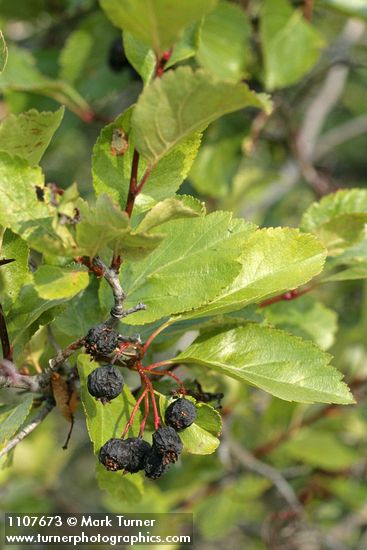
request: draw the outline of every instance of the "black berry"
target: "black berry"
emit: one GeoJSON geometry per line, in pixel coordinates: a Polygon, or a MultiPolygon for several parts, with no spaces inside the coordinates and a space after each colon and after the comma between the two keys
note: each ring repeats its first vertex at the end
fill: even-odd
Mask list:
{"type": "Polygon", "coordinates": [[[149,443],[140,438],[129,438],[125,440],[119,439],[111,439],[100,449],[99,456],[100,462],[109,470],[115,471],[118,470],[123,470],[130,473],[135,473],[144,468],[146,460],[151,448],[149,443]]]}
{"type": "Polygon", "coordinates": [[[106,365],[97,368],[88,375],[87,384],[89,393],[104,404],[117,397],[121,393],[124,383],[123,377],[117,368],[112,365],[106,365]]]}
{"type": "Polygon", "coordinates": [[[106,469],[111,471],[115,471],[123,469],[122,461],[123,453],[123,445],[122,447],[123,440],[117,439],[112,438],[105,443],[101,448],[99,452],[99,461],[104,465],[106,469]]]}
{"type": "Polygon", "coordinates": [[[94,327],[89,330],[85,338],[84,344],[87,352],[92,356],[103,355],[107,355],[113,352],[117,348],[120,338],[119,334],[110,327],[102,324],[94,327]]]}
{"type": "Polygon", "coordinates": [[[153,479],[157,479],[163,475],[167,471],[168,465],[164,463],[162,455],[158,454],[156,450],[152,449],[148,455],[146,459],[145,470],[145,474],[147,478],[153,479]]]}
{"type": "Polygon", "coordinates": [[[173,428],[169,426],[165,426],[163,427],[159,427],[157,431],[153,433],[153,442],[152,449],[163,457],[163,463],[166,464],[177,461],[178,457],[182,451],[183,447],[181,440],[179,436],[173,428]]]}
{"type": "Polygon", "coordinates": [[[195,421],[197,414],[195,405],[190,401],[184,398],[179,398],[170,404],[166,410],[165,415],[165,421],[168,426],[170,426],[176,430],[180,430],[184,429],[188,427],[195,421]]]}
{"type": "Polygon", "coordinates": [[[108,54],[108,63],[110,68],[115,72],[121,72],[124,68],[128,66],[128,63],[125,54],[121,38],[117,38],[113,40],[110,46],[108,54]]]}
{"type": "Polygon", "coordinates": [[[126,57],[123,44],[121,38],[115,38],[111,44],[108,53],[108,64],[112,71],[116,72],[120,72],[127,68],[132,79],[138,81],[140,80],[140,76],[130,65],[126,57]]]}

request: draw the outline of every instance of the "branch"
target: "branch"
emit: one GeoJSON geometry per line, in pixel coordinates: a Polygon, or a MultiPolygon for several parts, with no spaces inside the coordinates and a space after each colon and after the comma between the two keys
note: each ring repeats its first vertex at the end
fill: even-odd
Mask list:
{"type": "Polygon", "coordinates": [[[123,305],[126,295],[121,286],[118,275],[118,271],[107,267],[99,257],[95,257],[93,260],[93,264],[101,273],[111,288],[113,293],[114,301],[114,305],[110,312],[110,318],[106,321],[106,325],[115,326],[119,320],[129,315],[138,311],[145,310],[146,308],[145,304],[140,303],[133,307],[126,310],[124,310],[123,305]]]}
{"type": "Polygon", "coordinates": [[[346,122],[332,129],[323,135],[318,142],[316,150],[314,154],[314,159],[319,160],[340,145],[347,141],[366,133],[367,131],[367,115],[364,114],[346,122]]]}
{"type": "Polygon", "coordinates": [[[8,360],[4,359],[0,362],[0,388],[8,387],[25,390],[30,392],[39,393],[47,393],[49,386],[51,374],[64,364],[67,359],[78,349],[84,345],[84,337],[77,340],[64,349],[59,351],[56,357],[50,359],[48,368],[36,375],[24,375],[19,373],[14,363],[8,360]]]}
{"type": "Polygon", "coordinates": [[[319,285],[315,284],[305,288],[301,290],[297,289],[292,290],[282,294],[263,301],[258,306],[262,308],[271,305],[280,301],[291,301],[302,296],[307,293],[315,289],[319,285]]]}
{"type": "MultiPolygon", "coordinates": [[[[288,158],[280,169],[279,177],[269,185],[267,192],[260,204],[256,205],[252,201],[251,206],[243,208],[242,213],[245,218],[252,216],[255,208],[266,209],[279,201],[295,187],[302,175],[308,177],[307,174],[302,173],[302,167],[299,162],[300,153],[305,164],[309,167],[317,157],[318,145],[318,139],[329,114],[338,103],[343,92],[350,69],[349,65],[334,62],[329,70],[323,83],[314,99],[306,109],[298,136],[297,143],[298,159],[288,158]]],[[[355,19],[349,19],[336,43],[336,49],[339,59],[345,58],[351,49],[361,38],[365,30],[365,23],[355,19]]]]}
{"type": "Polygon", "coordinates": [[[84,344],[84,337],[81,337],[72,343],[63,350],[59,350],[56,357],[49,360],[49,365],[48,369],[38,376],[41,378],[47,373],[50,373],[50,371],[54,371],[58,369],[77,349],[81,348],[84,344]]]}
{"type": "Polygon", "coordinates": [[[26,426],[12,439],[8,443],[0,452],[0,459],[4,456],[33,431],[46,417],[53,408],[54,404],[52,400],[47,400],[45,405],[31,423],[26,426]]]}
{"type": "Polygon", "coordinates": [[[241,464],[244,468],[253,471],[270,480],[284,499],[289,505],[292,511],[293,511],[297,514],[303,514],[303,508],[291,486],[278,470],[267,464],[259,460],[246,449],[226,433],[225,439],[232,454],[241,464]]]}
{"type": "MultiPolygon", "coordinates": [[[[131,217],[136,197],[137,197],[142,190],[154,167],[154,164],[147,168],[139,184],[138,181],[138,170],[140,157],[139,153],[135,148],[133,155],[129,188],[125,211],[129,217],[131,217]]],[[[156,64],[154,77],[159,78],[163,75],[165,67],[172,54],[173,48],[170,49],[162,53],[162,56],[156,60],[156,64]]],[[[113,259],[112,266],[116,263],[113,259]]]]}
{"type": "Polygon", "coordinates": [[[18,389],[22,389],[31,392],[39,393],[41,389],[39,381],[39,375],[34,376],[24,375],[20,374],[17,369],[15,365],[10,360],[3,359],[0,363],[0,388],[10,387],[18,389]]]}
{"type": "MultiPolygon", "coordinates": [[[[331,404],[323,406],[312,414],[303,418],[300,422],[279,433],[267,442],[253,449],[254,456],[259,457],[269,454],[281,444],[289,439],[300,429],[312,425],[323,418],[337,414],[341,414],[341,410],[340,405],[331,404]]],[[[357,377],[349,381],[348,385],[357,401],[361,400],[365,398],[366,380],[357,377]]]]}
{"type": "Polygon", "coordinates": [[[308,21],[311,21],[312,19],[313,10],[314,4],[314,0],[304,0],[303,13],[304,18],[308,21]]]}
{"type": "MultiPolygon", "coordinates": [[[[346,64],[335,64],[329,70],[325,80],[318,93],[307,109],[298,139],[299,146],[302,148],[304,159],[311,160],[315,151],[318,138],[321,132],[327,118],[330,113],[338,103],[344,91],[346,82],[350,69],[346,64]]],[[[356,19],[349,19],[346,24],[337,44],[339,50],[337,55],[341,57],[346,55],[351,49],[361,38],[365,30],[365,23],[356,19]]]]}

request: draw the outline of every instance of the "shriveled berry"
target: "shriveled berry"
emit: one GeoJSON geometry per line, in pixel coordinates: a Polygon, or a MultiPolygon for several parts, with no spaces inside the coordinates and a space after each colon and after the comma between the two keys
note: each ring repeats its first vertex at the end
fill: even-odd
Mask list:
{"type": "Polygon", "coordinates": [[[89,393],[104,404],[109,402],[115,398],[121,393],[124,383],[123,377],[117,368],[112,365],[104,365],[96,369],[89,374],[87,380],[87,385],[89,393]]]}
{"type": "Polygon", "coordinates": [[[165,426],[163,427],[159,427],[157,431],[153,433],[153,443],[152,447],[154,451],[155,451],[163,457],[163,463],[166,464],[177,461],[178,457],[182,451],[183,447],[181,440],[179,436],[173,428],[169,426],[165,426]]]}
{"type": "Polygon", "coordinates": [[[184,429],[188,427],[196,420],[197,414],[195,405],[190,401],[184,398],[179,398],[170,404],[166,410],[165,415],[165,421],[168,426],[170,426],[176,430],[180,430],[184,429]]]}
{"type": "Polygon", "coordinates": [[[149,443],[140,438],[129,438],[125,440],[119,439],[110,439],[101,449],[99,455],[100,462],[109,470],[123,470],[130,473],[135,473],[144,468],[146,460],[151,448],[149,443]]]}
{"type": "Polygon", "coordinates": [[[157,479],[163,475],[168,469],[168,465],[165,463],[164,464],[162,455],[158,454],[156,450],[152,449],[148,455],[146,459],[145,468],[145,474],[147,478],[153,479],[157,479]]]}
{"type": "Polygon", "coordinates": [[[111,471],[115,471],[123,469],[123,440],[114,438],[112,438],[105,443],[101,448],[99,452],[99,461],[104,465],[106,469],[111,471]]]}
{"type": "Polygon", "coordinates": [[[92,356],[101,355],[107,355],[113,352],[117,348],[120,338],[119,334],[110,327],[103,324],[94,327],[89,330],[85,338],[84,344],[87,352],[92,356]]]}
{"type": "Polygon", "coordinates": [[[150,444],[144,440],[140,438],[129,438],[124,441],[124,470],[131,473],[135,473],[144,468],[147,456],[151,449],[150,444]]]}

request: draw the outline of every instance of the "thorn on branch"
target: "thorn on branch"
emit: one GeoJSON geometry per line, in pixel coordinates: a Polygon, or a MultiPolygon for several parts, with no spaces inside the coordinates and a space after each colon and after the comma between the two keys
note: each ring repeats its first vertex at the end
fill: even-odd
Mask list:
{"type": "MultiPolygon", "coordinates": [[[[139,311],[145,310],[147,309],[146,305],[142,303],[138,303],[137,305],[133,307],[123,311],[119,318],[123,318],[129,315],[139,311]]],[[[112,308],[111,313],[111,315],[114,315],[114,308],[112,308]]]]}
{"type": "Polygon", "coordinates": [[[126,310],[124,310],[123,305],[126,295],[121,286],[119,279],[118,272],[116,269],[108,268],[99,257],[95,257],[92,261],[92,264],[105,279],[111,288],[113,293],[114,301],[114,305],[111,310],[110,317],[105,324],[108,326],[115,326],[119,320],[133,313],[146,309],[145,304],[140,303],[133,307],[126,310]]]}
{"type": "Polygon", "coordinates": [[[40,378],[44,377],[46,374],[48,379],[50,372],[54,371],[64,363],[75,351],[83,346],[85,338],[81,337],[72,343],[64,349],[59,351],[56,357],[49,360],[49,368],[40,375],[40,378]]]}

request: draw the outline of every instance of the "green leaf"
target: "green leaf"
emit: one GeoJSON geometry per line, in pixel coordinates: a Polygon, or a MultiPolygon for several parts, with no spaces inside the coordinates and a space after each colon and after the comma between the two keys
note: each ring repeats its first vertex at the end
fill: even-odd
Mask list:
{"type": "Polygon", "coordinates": [[[323,277],[322,280],[324,282],[341,281],[352,280],[367,279],[367,265],[357,265],[357,266],[344,269],[332,275],[323,277]]]}
{"type": "Polygon", "coordinates": [[[196,190],[202,195],[217,198],[227,197],[231,184],[241,159],[241,146],[244,137],[243,133],[224,137],[218,140],[212,141],[206,139],[200,148],[189,175],[190,181],[196,190]]]}
{"type": "MultiPolygon", "coordinates": [[[[96,194],[106,193],[124,209],[126,205],[131,175],[131,170],[134,148],[134,144],[130,132],[130,124],[132,109],[128,109],[111,124],[104,127],[93,149],[92,166],[93,183],[96,194]],[[111,148],[113,130],[117,128],[123,130],[128,137],[129,147],[124,155],[114,155],[111,148]]],[[[201,133],[196,133],[178,145],[155,166],[142,192],[137,198],[136,207],[143,211],[150,208],[158,201],[173,196],[187,175],[192,165],[201,141],[201,133]]],[[[140,158],[138,175],[139,181],[146,170],[147,165],[143,158],[140,158]]]]}
{"type": "Polygon", "coordinates": [[[344,14],[356,17],[367,19],[367,6],[365,0],[321,0],[319,4],[329,8],[331,8],[344,14]]]}
{"type": "Polygon", "coordinates": [[[137,149],[150,164],[154,164],[170,151],[179,143],[197,131],[202,131],[213,121],[223,115],[250,106],[257,107],[269,112],[271,108],[270,102],[266,96],[256,94],[249,89],[246,84],[238,84],[216,81],[210,74],[201,70],[193,71],[188,67],[181,67],[176,70],[165,73],[162,78],[156,80],[141,93],[132,116],[133,137],[137,149]]]}
{"type": "Polygon", "coordinates": [[[165,238],[152,254],[144,260],[127,267],[122,275],[127,296],[126,306],[130,307],[141,301],[147,305],[147,310],[126,318],[128,324],[144,324],[170,314],[182,312],[207,302],[215,297],[238,273],[240,266],[237,260],[240,248],[254,230],[254,226],[241,220],[233,220],[229,212],[216,212],[204,217],[169,221],[164,225],[165,238]]]}
{"type": "Polygon", "coordinates": [[[106,491],[113,497],[117,499],[121,502],[136,503],[140,502],[144,492],[143,477],[139,474],[129,475],[125,475],[121,472],[113,472],[107,471],[98,461],[96,464],[96,477],[98,484],[101,489],[106,491]]]}
{"type": "MultiPolygon", "coordinates": [[[[141,194],[137,197],[136,206],[141,210],[145,210],[152,207],[155,202],[168,198],[174,195],[184,181],[190,170],[200,145],[202,136],[201,132],[196,132],[185,139],[176,146],[155,165],[141,194]]],[[[139,164],[139,178],[145,168],[146,164],[142,157],[139,164]]]]}
{"type": "Polygon", "coordinates": [[[45,76],[38,70],[35,60],[32,55],[27,49],[18,47],[13,45],[9,50],[8,62],[0,80],[0,90],[5,91],[9,90],[31,92],[41,94],[53,98],[59,103],[64,103],[68,108],[81,114],[85,113],[89,116],[90,110],[89,105],[71,85],[60,80],[54,80],[45,76]]]}
{"type": "Polygon", "coordinates": [[[199,47],[197,53],[197,57],[199,64],[220,79],[239,81],[245,76],[245,69],[251,54],[251,50],[249,41],[251,33],[251,27],[248,18],[242,8],[228,2],[221,2],[216,9],[206,16],[201,27],[199,47]]]}
{"type": "MultiPolygon", "coordinates": [[[[98,401],[88,392],[87,385],[87,377],[98,366],[87,354],[80,354],[78,357],[78,369],[81,385],[81,397],[86,417],[86,421],[89,435],[94,447],[94,453],[97,454],[102,446],[111,438],[116,438],[120,437],[129,418],[136,401],[125,383],[121,394],[109,403],[105,405],[98,401]]],[[[139,414],[137,414],[133,424],[133,433],[137,435],[139,426],[139,414]]]]}
{"type": "Polygon", "coordinates": [[[0,287],[1,303],[6,313],[16,300],[22,287],[30,280],[28,265],[29,250],[25,242],[19,237],[7,229],[3,236],[1,250],[1,258],[14,259],[15,261],[0,267],[0,287]]]}
{"type": "Polygon", "coordinates": [[[361,509],[365,504],[367,497],[367,487],[365,483],[361,483],[361,480],[353,478],[349,478],[336,476],[330,476],[330,479],[325,480],[327,489],[337,496],[340,501],[345,504],[348,508],[350,510],[356,511],[361,509]]]}
{"type": "Polygon", "coordinates": [[[300,233],[297,229],[283,228],[271,228],[255,231],[241,246],[241,257],[242,269],[236,279],[208,304],[184,315],[188,318],[194,318],[239,310],[252,303],[258,303],[267,298],[298,287],[310,280],[322,270],[325,258],[325,249],[314,236],[300,233]]]}
{"type": "MultiPolygon", "coordinates": [[[[91,327],[101,322],[102,314],[99,304],[97,290],[98,292],[98,282],[94,277],[87,289],[80,295],[68,302],[64,310],[56,319],[53,325],[59,331],[63,334],[74,339],[85,335],[91,327]]],[[[109,290],[111,296],[110,287],[109,290]]]]}
{"type": "Polygon", "coordinates": [[[112,123],[103,128],[97,141],[93,149],[92,166],[93,185],[97,196],[103,193],[107,193],[113,199],[124,209],[126,205],[129,187],[133,154],[133,146],[129,137],[130,131],[132,110],[130,107],[112,123]],[[115,155],[111,149],[112,145],[113,133],[115,129],[122,130],[128,136],[129,142],[128,149],[124,155],[115,155]]]}
{"type": "Polygon", "coordinates": [[[173,219],[196,217],[200,215],[197,209],[193,209],[178,198],[170,198],[156,204],[146,215],[137,227],[137,231],[143,232],[151,229],[173,219]]]}
{"type": "Polygon", "coordinates": [[[325,430],[319,430],[305,428],[301,430],[289,441],[281,447],[280,452],[285,452],[294,459],[324,470],[333,472],[334,471],[343,470],[350,467],[360,459],[359,453],[348,445],[341,442],[337,436],[325,430]]]}
{"type": "Polygon", "coordinates": [[[4,445],[17,431],[22,425],[29,413],[32,406],[33,396],[26,396],[22,402],[17,406],[11,410],[9,414],[1,421],[0,430],[0,447],[4,446],[4,445]]]}
{"type": "Polygon", "coordinates": [[[199,19],[216,6],[217,0],[187,0],[183,3],[175,3],[174,10],[170,0],[100,0],[100,4],[113,24],[125,31],[129,32],[143,41],[149,44],[158,55],[168,48],[172,47],[179,38],[185,28],[191,23],[199,19]]]}
{"type": "MultiPolygon", "coordinates": [[[[250,522],[261,522],[261,518],[264,518],[265,512],[261,503],[261,497],[265,491],[270,488],[271,483],[268,479],[250,474],[237,476],[235,482],[230,482],[222,487],[220,491],[207,496],[199,501],[194,510],[195,516],[195,524],[209,546],[215,547],[218,540],[226,540],[226,536],[231,536],[233,531],[233,526],[241,524],[244,518],[250,522]],[[209,541],[213,541],[211,545],[209,541]]],[[[246,550],[261,550],[263,547],[248,546],[246,541],[246,550]]]]}
{"type": "Polygon", "coordinates": [[[165,67],[167,69],[184,60],[188,59],[192,57],[196,54],[198,46],[201,29],[201,21],[192,24],[188,27],[185,28],[183,33],[180,39],[176,43],[174,47],[171,55],[165,67]]]}
{"type": "Polygon", "coordinates": [[[334,342],[335,334],[337,330],[337,314],[332,310],[328,308],[310,296],[306,295],[296,300],[276,303],[263,309],[262,312],[266,320],[280,328],[306,338],[310,338],[322,349],[327,350],[334,342]]]}
{"type": "Polygon", "coordinates": [[[322,199],[317,203],[313,203],[308,209],[303,216],[301,226],[303,230],[316,234],[328,249],[329,256],[337,256],[353,245],[365,239],[365,225],[367,221],[367,191],[363,189],[353,189],[351,190],[342,190],[327,196],[322,199]]]}
{"type": "Polygon", "coordinates": [[[8,55],[8,51],[4,37],[2,32],[0,29],[0,74],[2,73],[5,68],[7,61],[8,55]]]}
{"type": "MultiPolygon", "coordinates": [[[[216,450],[220,442],[218,438],[222,429],[222,422],[220,414],[211,406],[207,404],[198,402],[198,403],[188,397],[186,397],[196,404],[197,417],[194,423],[186,429],[179,432],[184,448],[185,452],[202,455],[211,454],[216,450]]],[[[164,419],[166,409],[174,399],[168,399],[163,395],[159,393],[159,402],[161,415],[164,419]]]]}
{"type": "Polygon", "coordinates": [[[316,30],[304,18],[300,10],[293,10],[287,0],[265,0],[261,20],[261,41],[263,49],[265,68],[265,81],[267,89],[272,90],[296,83],[306,73],[311,70],[318,60],[324,41],[316,30]]]}
{"type": "Polygon", "coordinates": [[[201,336],[186,350],[173,359],[170,363],[192,363],[202,365],[241,381],[254,385],[275,396],[288,401],[296,401],[308,403],[319,402],[328,403],[349,404],[355,402],[347,386],[341,381],[342,374],[329,365],[331,357],[310,342],[278,330],[249,323],[243,327],[222,332],[218,334],[201,336]]]}
{"type": "Polygon", "coordinates": [[[10,311],[7,321],[10,339],[13,345],[21,343],[24,335],[28,334],[29,338],[38,328],[39,321],[46,312],[49,312],[66,301],[64,298],[49,300],[45,300],[39,297],[33,285],[28,284],[22,288],[18,297],[10,311]]]}
{"type": "Polygon", "coordinates": [[[157,247],[165,235],[157,234],[150,234],[132,230],[129,224],[129,218],[127,214],[119,209],[119,207],[113,204],[108,195],[98,196],[95,208],[89,208],[87,203],[80,201],[79,208],[82,216],[82,220],[77,226],[77,242],[80,248],[80,254],[94,257],[107,246],[117,255],[122,255],[127,259],[135,260],[144,257],[157,247]]]}
{"type": "Polygon", "coordinates": [[[0,151],[5,151],[13,155],[17,155],[27,160],[32,165],[37,164],[41,159],[51,140],[53,135],[59,126],[64,114],[64,107],[54,112],[39,112],[34,109],[18,115],[11,114],[0,123],[0,151]]]}
{"type": "Polygon", "coordinates": [[[156,58],[152,49],[144,42],[132,34],[125,31],[123,34],[123,42],[125,54],[129,62],[141,77],[145,85],[149,83],[154,74],[156,63],[156,58]]]}
{"type": "Polygon", "coordinates": [[[58,222],[55,208],[43,201],[38,201],[36,193],[36,187],[44,188],[44,180],[40,168],[30,167],[21,157],[12,157],[6,153],[0,151],[0,191],[2,199],[0,203],[0,224],[11,229],[18,234],[35,249],[43,253],[66,255],[73,256],[76,248],[72,235],[65,226],[61,226],[58,222]]]}
{"type": "Polygon", "coordinates": [[[39,296],[44,299],[71,298],[86,288],[89,282],[89,276],[86,270],[77,270],[67,269],[49,265],[42,265],[37,270],[34,275],[35,288],[39,296]]]}
{"type": "Polygon", "coordinates": [[[83,29],[78,29],[69,35],[62,50],[61,51],[59,59],[60,69],[60,78],[68,82],[73,83],[78,80],[90,56],[93,45],[93,39],[92,34],[83,29]]]}

